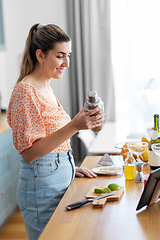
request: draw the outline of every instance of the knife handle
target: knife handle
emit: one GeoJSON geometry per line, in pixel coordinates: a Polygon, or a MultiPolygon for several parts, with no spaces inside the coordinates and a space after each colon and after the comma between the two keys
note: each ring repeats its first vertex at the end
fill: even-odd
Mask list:
{"type": "Polygon", "coordinates": [[[84,199],[84,200],[76,202],[72,204],[68,205],[64,208],[66,208],[66,210],[70,210],[80,207],[85,204],[89,202],[93,201],[93,199],[84,199]]]}

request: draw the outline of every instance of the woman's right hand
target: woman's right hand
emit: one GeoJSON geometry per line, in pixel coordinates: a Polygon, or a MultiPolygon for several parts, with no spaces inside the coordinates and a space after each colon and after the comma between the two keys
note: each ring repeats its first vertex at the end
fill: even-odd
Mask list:
{"type": "Polygon", "coordinates": [[[98,107],[95,108],[89,111],[86,111],[84,107],[83,107],[78,114],[74,117],[72,121],[73,123],[77,129],[78,132],[80,130],[91,129],[102,125],[102,123],[104,120],[104,115],[106,114],[102,113],[95,115],[94,114],[98,112],[99,110],[100,112],[100,108],[98,107]]]}

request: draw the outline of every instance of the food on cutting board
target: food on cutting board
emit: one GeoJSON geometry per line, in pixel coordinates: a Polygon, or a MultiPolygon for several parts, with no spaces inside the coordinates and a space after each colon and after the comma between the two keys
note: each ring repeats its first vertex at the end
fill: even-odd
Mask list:
{"type": "Polygon", "coordinates": [[[119,190],[120,188],[120,186],[119,185],[115,183],[112,183],[108,185],[108,189],[109,188],[112,190],[119,190]]]}
{"type": "Polygon", "coordinates": [[[94,191],[96,193],[104,193],[106,192],[102,189],[95,188],[94,191]]]}
{"type": "Polygon", "coordinates": [[[120,188],[120,186],[119,185],[115,183],[112,183],[110,184],[106,187],[102,188],[104,189],[99,188],[95,188],[94,191],[96,193],[102,193],[111,192],[113,190],[119,190],[120,188]]]}
{"type": "MultiPolygon", "coordinates": [[[[148,162],[149,161],[149,157],[148,148],[145,152],[139,155],[140,159],[144,162],[148,162]]],[[[129,151],[127,148],[127,143],[129,142],[126,142],[123,146],[122,150],[120,154],[123,156],[123,157],[124,162],[127,156],[127,152],[129,151]]],[[[147,138],[143,137],[142,137],[141,141],[143,142],[147,142],[149,146],[149,140],[147,138]]],[[[137,155],[135,154],[133,154],[133,156],[135,159],[136,161],[137,159],[137,155]]]]}
{"type": "Polygon", "coordinates": [[[111,189],[108,187],[106,187],[102,189],[106,192],[111,192],[111,189]]]}

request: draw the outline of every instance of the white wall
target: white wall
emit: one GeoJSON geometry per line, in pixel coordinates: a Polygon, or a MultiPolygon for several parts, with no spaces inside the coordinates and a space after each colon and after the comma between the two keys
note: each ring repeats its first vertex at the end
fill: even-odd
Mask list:
{"type": "MultiPolygon", "coordinates": [[[[22,53],[24,48],[26,39],[30,28],[34,23],[43,23],[41,24],[53,23],[58,25],[67,31],[66,0],[13,0],[3,0],[4,24],[6,47],[5,51],[0,52],[0,91],[2,95],[2,108],[7,108],[12,89],[19,75],[19,57],[22,53]]],[[[66,111],[70,114],[70,104],[69,75],[69,70],[67,69],[64,74],[61,80],[52,80],[51,85],[57,97],[63,106],[66,111]]]]}

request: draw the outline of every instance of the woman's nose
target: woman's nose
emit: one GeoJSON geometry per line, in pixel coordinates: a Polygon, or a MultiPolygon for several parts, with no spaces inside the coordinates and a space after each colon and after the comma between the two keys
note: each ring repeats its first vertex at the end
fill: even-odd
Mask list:
{"type": "Polygon", "coordinates": [[[66,57],[65,59],[64,57],[63,66],[68,67],[69,67],[70,60],[69,57],[66,57]]]}

